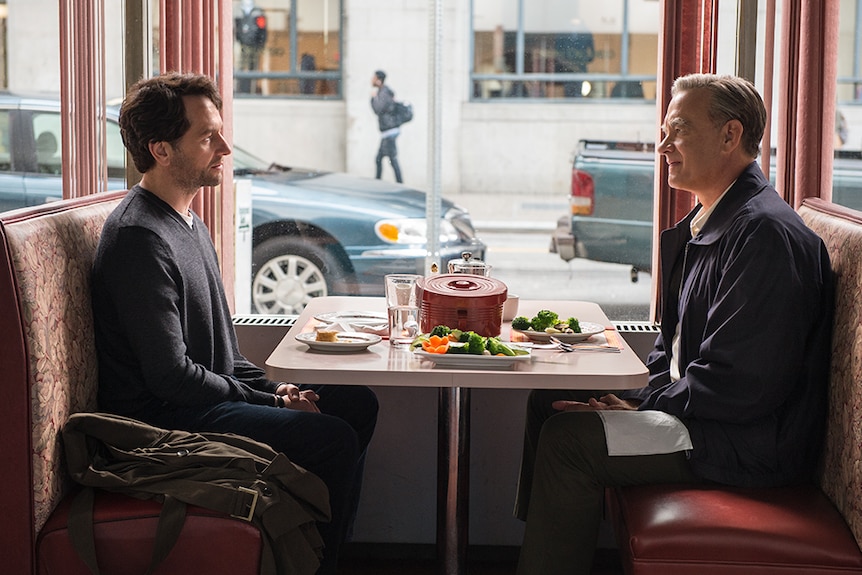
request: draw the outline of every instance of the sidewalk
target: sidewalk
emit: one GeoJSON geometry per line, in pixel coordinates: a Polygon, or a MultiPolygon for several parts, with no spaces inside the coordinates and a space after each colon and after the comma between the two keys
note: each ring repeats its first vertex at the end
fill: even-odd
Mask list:
{"type": "Polygon", "coordinates": [[[524,197],[512,195],[500,195],[489,193],[465,194],[447,196],[458,205],[468,210],[476,230],[480,232],[550,232],[555,229],[557,220],[569,212],[568,198],[560,194],[533,195],[524,197]]]}

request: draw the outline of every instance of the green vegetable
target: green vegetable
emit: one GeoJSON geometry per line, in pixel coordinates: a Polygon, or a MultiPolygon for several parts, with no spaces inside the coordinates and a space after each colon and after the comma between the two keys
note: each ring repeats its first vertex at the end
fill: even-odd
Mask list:
{"type": "Polygon", "coordinates": [[[507,346],[497,338],[493,337],[488,337],[486,343],[486,348],[490,353],[492,355],[500,355],[513,356],[515,355],[514,351],[507,346]]]}
{"type": "Polygon", "coordinates": [[[468,333],[467,348],[467,352],[476,355],[483,355],[485,350],[485,338],[470,330],[468,333]]]}
{"type": "Polygon", "coordinates": [[[573,333],[581,333],[581,329],[579,325],[579,320],[571,316],[567,321],[568,328],[572,330],[573,333]]]}
{"type": "Polygon", "coordinates": [[[450,342],[448,349],[447,354],[468,354],[467,344],[459,342],[450,342]]]}
{"type": "Polygon", "coordinates": [[[421,334],[414,339],[410,346],[411,351],[417,348],[421,349],[423,341],[428,341],[433,334],[442,337],[450,334],[458,337],[460,341],[450,341],[447,354],[462,354],[485,355],[486,349],[489,354],[512,356],[525,355],[530,352],[520,348],[512,348],[495,336],[486,338],[472,331],[463,331],[456,329],[451,329],[446,326],[436,326],[429,334],[421,334]]]}
{"type": "Polygon", "coordinates": [[[549,327],[553,327],[558,322],[559,318],[558,313],[548,310],[540,310],[536,316],[531,319],[531,326],[534,331],[543,331],[549,327]]]}
{"type": "Polygon", "coordinates": [[[429,334],[421,334],[415,338],[411,343],[409,349],[412,351],[417,348],[421,348],[423,341],[429,341],[429,334]]]}
{"type": "Polygon", "coordinates": [[[445,337],[449,335],[452,330],[448,326],[442,325],[436,325],[431,331],[429,335],[431,336],[436,335],[439,337],[445,337]]]}
{"type": "Polygon", "coordinates": [[[511,325],[513,329],[522,330],[531,330],[531,321],[527,317],[523,316],[518,316],[513,319],[511,325]]]}

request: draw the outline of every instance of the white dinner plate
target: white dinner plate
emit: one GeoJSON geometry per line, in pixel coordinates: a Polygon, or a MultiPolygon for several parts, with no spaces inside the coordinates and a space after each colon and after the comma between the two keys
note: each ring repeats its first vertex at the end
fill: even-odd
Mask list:
{"type": "Polygon", "coordinates": [[[581,329],[581,333],[555,333],[551,334],[544,332],[540,332],[528,330],[515,330],[527,336],[531,341],[542,342],[548,342],[551,335],[555,336],[561,341],[565,343],[573,343],[583,341],[594,335],[604,332],[604,326],[596,323],[586,322],[578,322],[581,329]]]}
{"type": "Polygon", "coordinates": [[[416,349],[413,353],[421,358],[429,360],[442,367],[477,368],[508,368],[518,363],[531,360],[531,354],[512,356],[501,356],[466,354],[444,354],[430,353],[420,349],[416,349]]]}
{"type": "Polygon", "coordinates": [[[335,312],[328,312],[315,315],[314,318],[320,321],[331,323],[339,321],[343,322],[366,323],[372,323],[383,322],[388,323],[388,317],[387,312],[365,311],[337,311],[335,312]]]}
{"type": "Polygon", "coordinates": [[[333,342],[321,341],[316,341],[316,333],[310,332],[297,334],[296,340],[307,345],[312,349],[318,351],[351,352],[362,351],[374,344],[380,342],[382,338],[378,335],[369,333],[353,332],[339,332],[337,335],[337,340],[333,342]]]}

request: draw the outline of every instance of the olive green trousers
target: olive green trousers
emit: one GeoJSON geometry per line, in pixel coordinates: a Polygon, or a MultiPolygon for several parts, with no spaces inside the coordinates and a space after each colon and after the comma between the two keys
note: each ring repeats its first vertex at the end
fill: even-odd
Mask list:
{"type": "MultiPolygon", "coordinates": [[[[535,391],[530,396],[515,516],[526,520],[526,529],[518,566],[518,575],[590,574],[603,510],[605,487],[660,483],[695,483],[701,481],[691,472],[685,452],[657,455],[631,456],[608,456],[604,428],[600,417],[594,412],[556,412],[551,406],[552,401],[558,399],[573,399],[584,401],[591,393],[585,392],[535,391]]],[[[604,392],[597,392],[591,395],[600,396],[604,392]]]]}

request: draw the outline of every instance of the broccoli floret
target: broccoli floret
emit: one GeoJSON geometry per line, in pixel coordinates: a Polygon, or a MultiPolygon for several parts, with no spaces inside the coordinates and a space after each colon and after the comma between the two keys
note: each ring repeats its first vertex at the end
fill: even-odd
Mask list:
{"type": "Polygon", "coordinates": [[[470,354],[479,355],[483,355],[485,350],[485,338],[474,332],[472,331],[466,333],[468,334],[467,351],[470,354]]]}
{"type": "Polygon", "coordinates": [[[581,333],[581,329],[579,325],[579,320],[571,316],[567,321],[568,327],[574,333],[581,333]]]}
{"type": "Polygon", "coordinates": [[[559,318],[557,313],[549,310],[540,310],[536,316],[531,319],[531,326],[534,331],[543,331],[549,327],[553,327],[558,322],[559,318]]]}
{"type": "Polygon", "coordinates": [[[531,330],[531,321],[527,317],[523,316],[518,316],[513,319],[511,325],[513,329],[522,330],[531,330]]]}
{"type": "Polygon", "coordinates": [[[469,339],[471,333],[474,333],[471,331],[461,331],[459,337],[458,341],[462,343],[468,343],[469,339]]]}
{"type": "Polygon", "coordinates": [[[486,343],[486,348],[491,355],[499,355],[514,356],[515,354],[512,350],[497,338],[493,337],[488,337],[486,343]]]}
{"type": "Polygon", "coordinates": [[[447,326],[443,325],[436,325],[431,331],[429,335],[431,336],[436,335],[439,337],[446,337],[451,333],[451,329],[447,326]]]}

